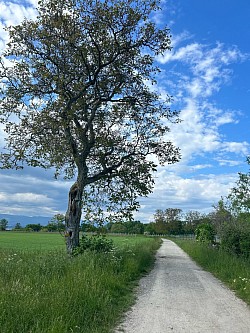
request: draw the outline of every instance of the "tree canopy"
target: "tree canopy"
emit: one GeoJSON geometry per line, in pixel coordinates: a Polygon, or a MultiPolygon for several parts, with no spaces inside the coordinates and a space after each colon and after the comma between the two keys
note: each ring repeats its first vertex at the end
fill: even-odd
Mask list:
{"type": "Polygon", "coordinates": [[[138,207],[137,197],[152,192],[153,180],[152,174],[157,165],[154,159],[149,159],[148,155],[155,155],[160,164],[177,162],[180,157],[179,149],[168,140],[169,122],[179,122],[178,113],[169,110],[170,95],[164,101],[154,88],[157,73],[161,70],[155,65],[155,56],[171,50],[169,28],[158,29],[151,19],[152,14],[159,9],[160,1],[146,0],[41,0],[38,4],[38,14],[35,20],[25,19],[21,24],[7,28],[10,40],[0,59],[0,121],[5,124],[6,140],[5,150],[1,153],[0,164],[2,168],[22,168],[26,165],[48,169],[53,167],[56,177],[61,175],[75,181],[69,192],[69,204],[65,219],[68,240],[71,248],[78,245],[79,241],[78,235],[82,209],[83,205],[89,215],[94,205],[98,215],[106,207],[111,214],[129,212],[138,207]],[[120,203],[121,209],[117,209],[120,203]]]}
{"type": "MultiPolygon", "coordinates": [[[[238,179],[234,187],[232,188],[228,197],[228,199],[231,203],[231,208],[238,213],[241,212],[245,212],[250,213],[250,171],[249,171],[245,173],[239,172],[238,175],[238,179]]],[[[248,157],[247,160],[248,165],[250,165],[250,157],[248,157]]]]}

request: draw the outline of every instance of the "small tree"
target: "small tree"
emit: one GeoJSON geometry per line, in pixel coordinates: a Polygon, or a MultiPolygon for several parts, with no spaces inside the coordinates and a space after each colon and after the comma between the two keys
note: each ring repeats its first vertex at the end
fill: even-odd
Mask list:
{"type": "Polygon", "coordinates": [[[122,223],[116,222],[118,223],[114,223],[111,228],[111,233],[126,233],[127,229],[126,231],[126,225],[125,227],[124,223],[122,223]]]}
{"type": "Polygon", "coordinates": [[[213,244],[215,241],[215,237],[216,233],[214,228],[212,224],[206,223],[202,223],[204,224],[200,224],[195,231],[196,239],[198,241],[202,243],[213,244]]]}
{"type": "Polygon", "coordinates": [[[183,229],[186,234],[194,234],[196,229],[198,225],[202,223],[202,221],[204,218],[204,214],[203,214],[198,211],[189,210],[185,215],[185,218],[184,216],[185,221],[183,224],[183,229]]]}
{"type": "Polygon", "coordinates": [[[47,226],[48,231],[56,231],[63,232],[65,229],[65,216],[62,214],[55,214],[50,221],[47,226]]]}
{"type": "Polygon", "coordinates": [[[0,121],[5,124],[6,140],[6,149],[0,158],[2,168],[21,168],[25,165],[46,168],[54,168],[56,178],[62,173],[67,179],[76,179],[69,192],[68,207],[65,217],[67,250],[71,253],[74,247],[79,246],[79,232],[82,208],[88,213],[96,204],[98,217],[105,210],[118,218],[125,213],[129,218],[138,207],[137,197],[147,195],[152,191],[153,181],[152,172],[156,170],[156,164],[147,156],[153,154],[158,158],[160,164],[177,162],[180,157],[179,150],[166,138],[169,131],[167,121],[178,122],[177,113],[169,111],[170,96],[165,100],[160,99],[158,93],[148,88],[156,83],[156,74],[160,70],[154,63],[154,57],[171,49],[169,32],[168,28],[158,29],[151,19],[153,13],[160,8],[160,1],[156,0],[40,0],[38,4],[38,14],[35,21],[25,20],[19,25],[8,28],[10,39],[0,61],[0,121]]]}
{"type": "MultiPolygon", "coordinates": [[[[246,212],[250,213],[250,172],[246,172],[248,173],[238,173],[239,177],[239,178],[236,183],[236,184],[237,185],[232,188],[228,197],[229,201],[231,202],[231,206],[233,210],[237,215],[241,212],[246,212]]],[[[247,158],[247,162],[250,166],[250,157],[247,158]]]]}
{"type": "Polygon", "coordinates": [[[19,222],[17,223],[16,223],[15,227],[14,225],[14,230],[21,230],[22,228],[21,224],[19,222]]]}
{"type": "Polygon", "coordinates": [[[226,225],[232,223],[233,219],[233,215],[231,214],[230,209],[226,206],[225,201],[222,197],[221,200],[219,200],[218,204],[213,206],[215,210],[215,211],[211,213],[208,215],[218,234],[221,234],[225,226],[226,225]]]}
{"type": "Polygon", "coordinates": [[[43,227],[39,224],[27,224],[25,227],[26,230],[31,231],[39,232],[42,228],[43,227]]]}
{"type": "Polygon", "coordinates": [[[4,219],[1,219],[0,222],[0,231],[5,231],[7,227],[8,223],[8,220],[4,219]]]}

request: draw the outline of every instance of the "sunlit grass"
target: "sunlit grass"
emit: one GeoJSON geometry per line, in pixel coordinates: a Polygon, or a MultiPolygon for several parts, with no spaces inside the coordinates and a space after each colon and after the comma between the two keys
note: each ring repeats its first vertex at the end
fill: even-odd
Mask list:
{"type": "Polygon", "coordinates": [[[65,249],[65,243],[64,238],[61,234],[57,233],[41,232],[16,232],[12,231],[6,232],[0,232],[0,250],[6,249],[10,249],[33,250],[46,250],[65,249]]]}
{"type": "MultiPolygon", "coordinates": [[[[10,249],[8,246],[0,251],[0,298],[1,310],[0,314],[1,332],[5,333],[66,333],[77,332],[96,333],[100,332],[107,333],[115,326],[122,313],[131,303],[133,299],[132,291],[138,278],[151,267],[154,260],[154,254],[160,243],[159,239],[140,237],[120,237],[114,240],[117,248],[114,252],[106,254],[98,254],[87,252],[80,256],[72,258],[66,255],[66,249],[50,250],[46,247],[46,251],[37,249],[29,250],[25,247],[21,249],[10,249]]],[[[48,239],[53,240],[58,239],[54,236],[47,234],[48,239]]],[[[39,237],[33,234],[34,238],[39,243],[39,237]]]]}

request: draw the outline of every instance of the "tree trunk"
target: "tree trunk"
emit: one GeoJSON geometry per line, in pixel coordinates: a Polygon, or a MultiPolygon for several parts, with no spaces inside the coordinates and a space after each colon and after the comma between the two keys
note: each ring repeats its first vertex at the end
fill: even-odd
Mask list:
{"type": "Polygon", "coordinates": [[[80,223],[82,211],[82,199],[83,189],[80,185],[78,181],[77,180],[71,188],[70,187],[69,195],[68,208],[65,217],[65,233],[66,247],[68,254],[72,254],[73,249],[79,246],[79,235],[80,223]]]}

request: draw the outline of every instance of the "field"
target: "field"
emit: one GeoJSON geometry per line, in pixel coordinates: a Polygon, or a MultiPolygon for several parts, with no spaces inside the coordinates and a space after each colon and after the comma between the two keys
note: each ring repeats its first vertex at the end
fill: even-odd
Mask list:
{"type": "Polygon", "coordinates": [[[173,241],[183,249],[187,253],[202,267],[213,274],[227,285],[230,289],[234,290],[237,295],[250,305],[250,262],[248,258],[248,260],[215,248],[204,245],[191,240],[187,240],[173,239],[173,241]]]}
{"type": "Polygon", "coordinates": [[[65,252],[64,238],[58,234],[1,232],[0,237],[0,298],[1,310],[0,314],[1,332],[6,333],[80,333],[108,333],[114,327],[121,317],[121,314],[133,303],[133,289],[140,276],[152,267],[154,260],[154,254],[160,243],[159,239],[140,237],[113,237],[116,247],[112,253],[95,253],[87,252],[75,258],[69,258],[65,252]]]}

